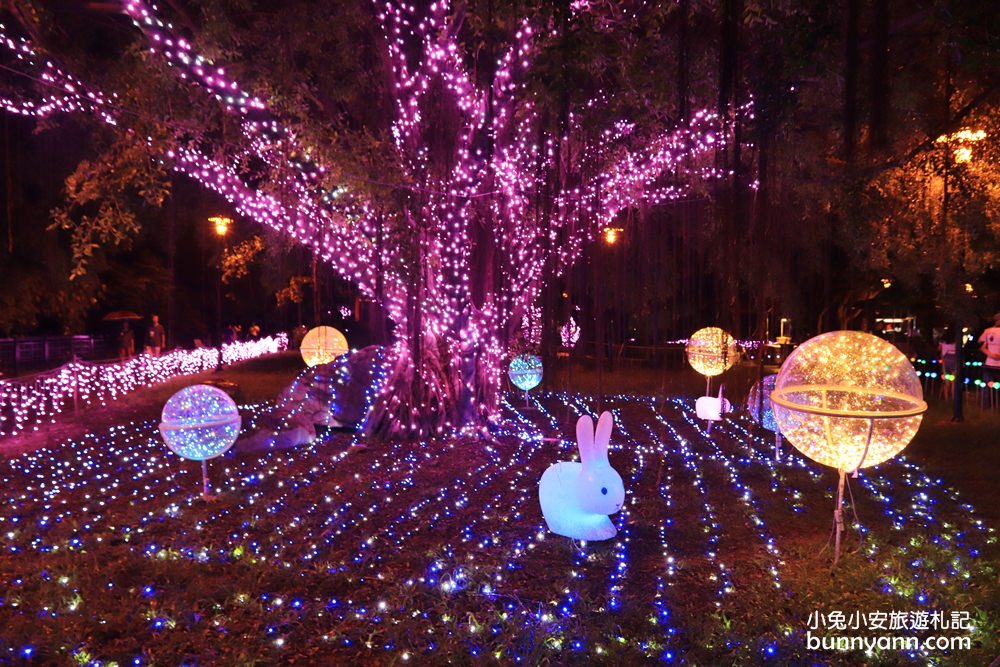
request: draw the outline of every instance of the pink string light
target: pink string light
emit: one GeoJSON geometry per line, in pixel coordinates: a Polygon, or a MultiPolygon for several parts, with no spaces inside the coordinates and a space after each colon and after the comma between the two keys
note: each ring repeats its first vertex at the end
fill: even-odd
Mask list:
{"type": "MultiPolygon", "coordinates": [[[[160,155],[163,163],[225,197],[240,214],[286,234],[310,248],[369,299],[379,302],[395,325],[396,343],[387,364],[407,359],[417,311],[422,335],[450,355],[444,366],[458,367],[474,358],[475,376],[454,372],[450,393],[480,393],[480,415],[494,411],[506,351],[503,332],[514,329],[537,301],[543,280],[566,272],[599,231],[631,206],[664,204],[687,194],[689,182],[724,178],[730,175],[714,166],[715,152],[727,142],[727,124],[711,111],[696,111],[687,123],[648,137],[626,118],[613,123],[594,140],[587,115],[608,104],[604,94],[571,113],[562,136],[546,130],[524,76],[531,68],[539,34],[528,18],[520,23],[507,50],[499,59],[490,89],[477,84],[466,66],[464,52],[453,34],[449,2],[435,2],[420,8],[389,0],[374,2],[391,65],[396,116],[390,131],[405,183],[391,186],[404,192],[405,203],[388,211],[346,186],[331,187],[328,170],[270,103],[227,74],[226,67],[200,54],[145,0],[126,0],[124,10],[144,36],[150,53],[176,70],[178,76],[237,116],[244,139],[241,149],[224,157],[209,157],[204,146],[184,142],[160,155]],[[485,228],[492,236],[495,275],[485,297],[474,251],[485,228]],[[443,114],[454,119],[457,130],[445,161],[433,156],[430,131],[443,114]],[[578,185],[552,190],[552,175],[561,171],[556,159],[569,163],[567,181],[578,185]],[[420,304],[409,303],[417,275],[422,285],[420,304]],[[245,176],[250,163],[256,165],[252,185],[245,176]],[[403,234],[383,233],[389,227],[403,234]]],[[[43,65],[31,47],[0,32],[0,37],[30,71],[38,71],[55,90],[38,102],[0,100],[9,111],[39,116],[75,111],[94,112],[110,124],[124,124],[122,109],[47,62],[43,65]]],[[[390,404],[394,383],[389,380],[375,400],[398,413],[398,429],[409,430],[428,405],[390,404]]],[[[416,368],[420,380],[435,385],[438,373],[434,368],[416,368]]]]}
{"type": "MultiPolygon", "coordinates": [[[[121,363],[101,364],[74,361],[53,371],[23,379],[0,380],[0,439],[55,422],[56,415],[75,407],[106,405],[133,391],[177,377],[213,370],[218,364],[220,350],[214,348],[200,348],[193,350],[178,350],[156,357],[141,355],[121,363]]],[[[222,364],[227,365],[287,349],[287,334],[280,334],[255,341],[239,342],[221,346],[222,364]]]]}

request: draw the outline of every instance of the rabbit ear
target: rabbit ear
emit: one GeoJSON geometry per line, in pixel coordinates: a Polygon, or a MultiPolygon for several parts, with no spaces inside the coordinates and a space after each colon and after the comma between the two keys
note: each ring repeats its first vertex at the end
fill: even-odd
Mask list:
{"type": "Polygon", "coordinates": [[[595,457],[604,458],[604,462],[608,460],[608,451],[613,424],[614,419],[612,413],[605,411],[600,415],[596,429],[594,445],[595,457]]]}
{"type": "Polygon", "coordinates": [[[583,415],[578,419],[576,428],[577,436],[577,440],[580,451],[581,461],[585,467],[593,460],[594,452],[594,428],[592,418],[588,415],[583,415]]]}

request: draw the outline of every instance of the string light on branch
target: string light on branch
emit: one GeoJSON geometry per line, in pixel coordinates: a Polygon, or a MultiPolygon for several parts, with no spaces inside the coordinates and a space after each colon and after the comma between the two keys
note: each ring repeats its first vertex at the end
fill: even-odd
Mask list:
{"type": "MultiPolygon", "coordinates": [[[[151,58],[162,61],[192,93],[215,101],[235,121],[238,150],[229,151],[191,140],[188,130],[178,131],[173,147],[147,146],[165,165],[221,195],[238,215],[281,232],[307,247],[384,311],[394,326],[393,360],[417,361],[388,368],[385,389],[375,396],[373,410],[386,414],[386,433],[440,433],[460,419],[485,422],[496,409],[506,347],[498,332],[512,330],[540,297],[543,281],[551,271],[562,276],[580,257],[585,246],[601,235],[611,244],[622,239],[616,220],[628,208],[672,202],[686,194],[692,182],[724,178],[730,174],[716,167],[715,155],[730,139],[733,123],[708,110],[693,111],[686,122],[649,131],[621,118],[595,133],[589,119],[610,104],[605,93],[572,110],[562,134],[552,133],[529,80],[540,42],[549,34],[527,18],[514,24],[509,43],[499,51],[491,87],[480,84],[451,25],[453,9],[449,2],[413,5],[391,0],[373,4],[391,66],[392,85],[387,87],[396,111],[390,129],[402,182],[377,184],[402,193],[391,206],[368,198],[362,189],[331,182],[331,174],[343,172],[322,163],[323,148],[310,145],[301,129],[305,120],[254,91],[268,90],[267,82],[240,82],[230,73],[241,69],[205,55],[149,1],[126,0],[122,9],[142,35],[151,58]],[[494,236],[498,270],[488,284],[485,302],[475,234],[484,228],[494,236]],[[580,153],[570,180],[576,186],[553,192],[544,174],[560,168],[555,157],[569,145],[580,153]],[[473,417],[431,409],[434,404],[453,406],[469,391],[477,395],[473,417]],[[444,147],[434,125],[443,107],[454,116],[456,130],[444,147]],[[402,382],[424,383],[440,396],[390,389],[402,382]],[[414,340],[427,341],[444,355],[420,355],[409,348],[414,340]],[[457,370],[471,360],[475,366],[474,380],[457,370]],[[553,199],[544,215],[535,203],[543,197],[553,199]],[[427,399],[411,405],[404,397],[422,395],[427,399]],[[420,265],[420,290],[412,289],[420,265]]],[[[54,88],[32,108],[9,100],[9,110],[43,117],[57,110],[97,113],[109,123],[129,126],[134,115],[60,70],[50,70],[54,88]]],[[[48,66],[24,56],[25,74],[48,66]]],[[[9,49],[31,49],[11,39],[9,49]]],[[[736,112],[753,116],[750,104],[736,112]]]]}
{"type": "Polygon", "coordinates": [[[575,346],[579,339],[581,334],[581,329],[573,317],[570,317],[568,321],[560,329],[560,336],[563,347],[571,349],[575,346]]]}

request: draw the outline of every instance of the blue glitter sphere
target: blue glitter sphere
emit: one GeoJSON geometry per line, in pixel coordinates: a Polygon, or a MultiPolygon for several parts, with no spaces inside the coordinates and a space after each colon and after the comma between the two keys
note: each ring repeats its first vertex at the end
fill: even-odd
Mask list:
{"type": "Polygon", "coordinates": [[[511,360],[508,371],[509,378],[513,384],[524,391],[528,391],[537,386],[541,382],[543,374],[542,360],[539,356],[531,355],[520,355],[511,360]]]}
{"type": "Polygon", "coordinates": [[[230,396],[218,388],[206,385],[193,385],[178,391],[165,404],[161,417],[160,432],[169,449],[183,458],[202,461],[221,455],[235,443],[240,431],[241,419],[236,405],[230,396]]]}
{"type": "Polygon", "coordinates": [[[764,377],[751,388],[747,398],[747,409],[754,420],[761,424],[766,429],[773,432],[778,432],[778,426],[772,409],[770,395],[774,388],[777,375],[773,374],[764,377]]]}

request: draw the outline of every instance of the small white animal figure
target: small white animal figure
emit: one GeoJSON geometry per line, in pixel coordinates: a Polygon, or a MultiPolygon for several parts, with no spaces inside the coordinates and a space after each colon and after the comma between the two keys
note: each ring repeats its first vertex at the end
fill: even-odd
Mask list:
{"type": "Polygon", "coordinates": [[[609,411],[600,415],[595,432],[591,416],[581,416],[577,423],[577,438],[581,462],[560,461],[550,466],[542,475],[539,485],[539,499],[543,515],[549,530],[557,534],[580,540],[606,540],[615,537],[617,530],[608,515],[616,513],[623,505],[625,493],[621,476],[609,465],[608,450],[614,419],[609,411]]]}
{"type": "Polygon", "coordinates": [[[722,420],[722,415],[732,411],[731,403],[721,395],[724,388],[720,387],[718,398],[704,395],[696,400],[696,414],[698,418],[708,421],[718,421],[722,420]]]}

